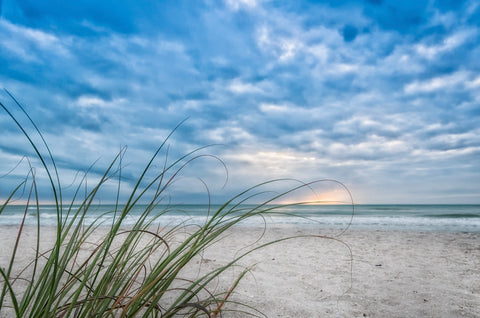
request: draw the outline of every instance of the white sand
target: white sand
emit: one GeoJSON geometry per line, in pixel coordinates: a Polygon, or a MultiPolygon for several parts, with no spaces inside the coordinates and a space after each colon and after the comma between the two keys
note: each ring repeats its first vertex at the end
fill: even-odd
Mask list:
{"type": "MultiPolygon", "coordinates": [[[[285,241],[253,253],[240,262],[245,266],[256,264],[237,288],[232,300],[239,300],[257,308],[269,317],[480,317],[480,233],[435,233],[356,231],[350,230],[338,238],[348,245],[332,240],[317,238],[303,238],[285,241]]],[[[225,240],[204,254],[198,264],[207,269],[229,261],[241,247],[253,243],[260,231],[250,228],[241,228],[236,230],[225,240]]],[[[334,231],[303,229],[286,226],[277,226],[267,231],[266,240],[302,234],[325,234],[336,235],[334,231]]],[[[5,267],[16,228],[0,226],[0,239],[3,243],[0,252],[0,266],[5,267]]],[[[34,240],[25,236],[23,248],[31,251],[34,240]]],[[[28,261],[28,253],[22,253],[19,257],[19,267],[28,261]]],[[[246,317],[242,314],[224,314],[224,317],[246,317]]],[[[55,232],[45,231],[45,240],[55,232]]],[[[235,276],[226,276],[227,284],[235,276]]],[[[236,275],[241,269],[236,269],[236,275]]]]}

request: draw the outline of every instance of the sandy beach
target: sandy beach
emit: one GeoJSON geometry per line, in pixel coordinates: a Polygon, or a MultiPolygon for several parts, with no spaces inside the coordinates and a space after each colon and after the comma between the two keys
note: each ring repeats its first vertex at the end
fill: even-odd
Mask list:
{"type": "MultiPolygon", "coordinates": [[[[245,266],[253,266],[235,291],[232,300],[243,302],[259,310],[269,317],[480,317],[480,233],[438,233],[359,231],[350,230],[340,236],[338,232],[285,225],[268,228],[262,242],[303,234],[330,235],[336,240],[310,237],[288,240],[267,247],[248,255],[239,262],[245,266]]],[[[224,240],[205,252],[202,258],[194,266],[209,269],[229,261],[244,247],[255,243],[262,230],[251,228],[237,228],[224,240]]],[[[16,230],[13,226],[1,226],[0,231],[0,241],[10,244],[8,249],[2,248],[0,265],[5,266],[16,230]]],[[[226,286],[241,271],[241,267],[226,276],[226,281],[218,282],[218,288],[226,286]]],[[[32,251],[34,242],[26,231],[22,247],[26,251],[32,251]]],[[[17,268],[28,263],[28,253],[21,253],[18,259],[17,268]]],[[[44,243],[51,239],[54,231],[44,231],[44,243]]],[[[244,314],[225,313],[223,317],[244,317],[244,314]]]]}

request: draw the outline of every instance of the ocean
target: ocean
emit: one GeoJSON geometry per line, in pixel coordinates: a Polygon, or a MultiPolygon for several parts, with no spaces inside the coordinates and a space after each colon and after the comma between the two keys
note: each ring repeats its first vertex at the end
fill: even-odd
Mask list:
{"type": "MultiPolygon", "coordinates": [[[[480,232],[480,205],[354,205],[305,205],[281,208],[277,212],[288,213],[288,215],[267,215],[265,219],[269,224],[288,224],[298,226],[311,226],[323,228],[395,231],[457,232],[480,232]]],[[[194,205],[177,205],[169,207],[159,206],[154,210],[152,214],[165,213],[154,222],[164,225],[171,225],[183,222],[187,224],[200,224],[205,221],[209,212],[213,213],[220,206],[194,205]]],[[[99,205],[90,207],[85,219],[86,224],[100,217],[105,224],[111,224],[114,209],[114,205],[99,205]]],[[[0,216],[0,225],[16,225],[21,223],[26,206],[7,206],[0,216]]],[[[55,206],[49,205],[43,205],[39,207],[41,225],[55,225],[57,219],[55,206]]],[[[146,206],[138,206],[131,211],[125,221],[125,225],[133,224],[146,206]]],[[[27,207],[26,225],[33,225],[37,223],[36,207],[27,207]]],[[[263,224],[263,219],[259,217],[254,217],[241,222],[240,226],[254,226],[263,224]]]]}

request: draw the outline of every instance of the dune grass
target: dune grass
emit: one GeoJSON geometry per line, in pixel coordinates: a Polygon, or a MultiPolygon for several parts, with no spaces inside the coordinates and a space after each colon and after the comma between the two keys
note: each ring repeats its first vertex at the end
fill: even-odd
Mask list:
{"type": "Polygon", "coordinates": [[[4,104],[0,105],[16,124],[33,148],[48,178],[56,211],[55,239],[47,249],[41,249],[42,231],[35,169],[31,168],[26,179],[18,185],[0,207],[0,215],[22,191],[27,199],[23,221],[20,225],[7,266],[0,268],[0,316],[39,317],[219,317],[230,310],[230,304],[236,310],[252,316],[261,316],[261,312],[245,304],[238,304],[232,299],[233,291],[248,271],[249,267],[242,267],[226,288],[219,290],[215,287],[215,281],[225,279],[222,274],[235,267],[243,257],[253,251],[277,242],[270,242],[247,249],[227,262],[199,275],[188,275],[192,267],[205,250],[224,238],[226,233],[245,219],[276,213],[283,205],[274,203],[279,199],[311,184],[301,183],[281,193],[272,193],[270,197],[253,206],[243,204],[264,193],[264,187],[283,181],[275,180],[254,186],[235,196],[216,209],[208,212],[208,217],[204,223],[193,226],[177,224],[161,227],[157,225],[168,208],[160,208],[168,197],[167,191],[185,168],[194,161],[204,156],[199,148],[171,162],[167,156],[159,158],[161,151],[166,150],[170,134],[148,160],[126,196],[121,192],[123,167],[122,161],[125,150],[117,154],[98,181],[85,194],[87,172],[77,185],[71,200],[65,202],[56,163],[48,145],[34,122],[20,104],[12,97],[41,142],[37,144],[26,129],[4,104]],[[103,187],[111,181],[118,185],[115,209],[109,212],[110,220],[107,225],[102,217],[88,224],[84,219],[98,200],[103,187]],[[28,229],[35,232],[35,248],[31,262],[26,268],[18,268],[17,259],[23,252],[20,244],[26,232],[24,223],[29,207],[37,209],[36,227],[28,229]],[[142,208],[142,212],[133,225],[126,225],[125,221],[133,209],[142,208]],[[187,233],[179,242],[179,233],[187,233]]]}

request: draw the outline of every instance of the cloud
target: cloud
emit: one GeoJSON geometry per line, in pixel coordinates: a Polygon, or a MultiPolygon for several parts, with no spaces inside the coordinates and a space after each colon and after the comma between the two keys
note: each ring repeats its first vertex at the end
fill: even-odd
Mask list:
{"type": "Polygon", "coordinates": [[[225,1],[227,5],[227,6],[236,11],[242,8],[251,9],[257,7],[258,3],[257,2],[259,1],[255,0],[227,0],[225,1]]]}
{"type": "Polygon", "coordinates": [[[463,88],[466,86],[470,87],[475,86],[475,80],[468,80],[472,76],[467,73],[468,72],[460,71],[453,74],[443,76],[439,76],[434,78],[423,81],[415,81],[406,85],[404,90],[407,94],[420,93],[433,93],[431,92],[450,90],[457,88],[463,88]]]}
{"type": "Polygon", "coordinates": [[[256,84],[249,83],[245,83],[238,79],[236,79],[231,82],[229,86],[229,90],[236,94],[255,93],[262,93],[263,91],[260,87],[255,85],[256,84]]]}
{"type": "Polygon", "coordinates": [[[423,44],[419,44],[415,47],[418,54],[430,60],[436,58],[440,54],[451,51],[461,46],[467,42],[470,38],[475,37],[476,31],[469,30],[467,31],[465,30],[449,36],[442,40],[441,44],[427,45],[423,44]]]}
{"type": "MultiPolygon", "coordinates": [[[[408,183],[417,171],[422,177],[415,189],[430,187],[426,180],[455,182],[468,192],[475,188],[474,176],[479,177],[478,129],[480,80],[477,58],[480,51],[477,15],[479,10],[475,2],[359,1],[350,0],[330,2],[302,1],[286,4],[270,1],[228,1],[221,3],[207,1],[143,2],[105,2],[98,5],[90,1],[60,4],[4,1],[0,21],[0,83],[15,95],[36,121],[55,150],[62,167],[71,174],[99,158],[109,158],[127,144],[131,153],[129,167],[139,170],[143,161],[180,121],[189,118],[170,139],[172,157],[206,144],[224,144],[212,150],[232,166],[237,190],[251,182],[285,175],[308,179],[314,176],[337,178],[360,190],[363,202],[380,202],[374,191],[381,191],[389,201],[422,200],[421,196],[413,199],[408,183]],[[384,193],[389,186],[395,194],[384,193]]],[[[9,138],[0,140],[0,148],[7,164],[0,163],[0,172],[8,169],[14,160],[32,152],[5,115],[0,115],[0,123],[9,138]]],[[[221,176],[221,166],[208,167],[199,162],[195,169],[221,176]]],[[[15,104],[3,93],[0,100],[14,110],[15,104]]]]}

